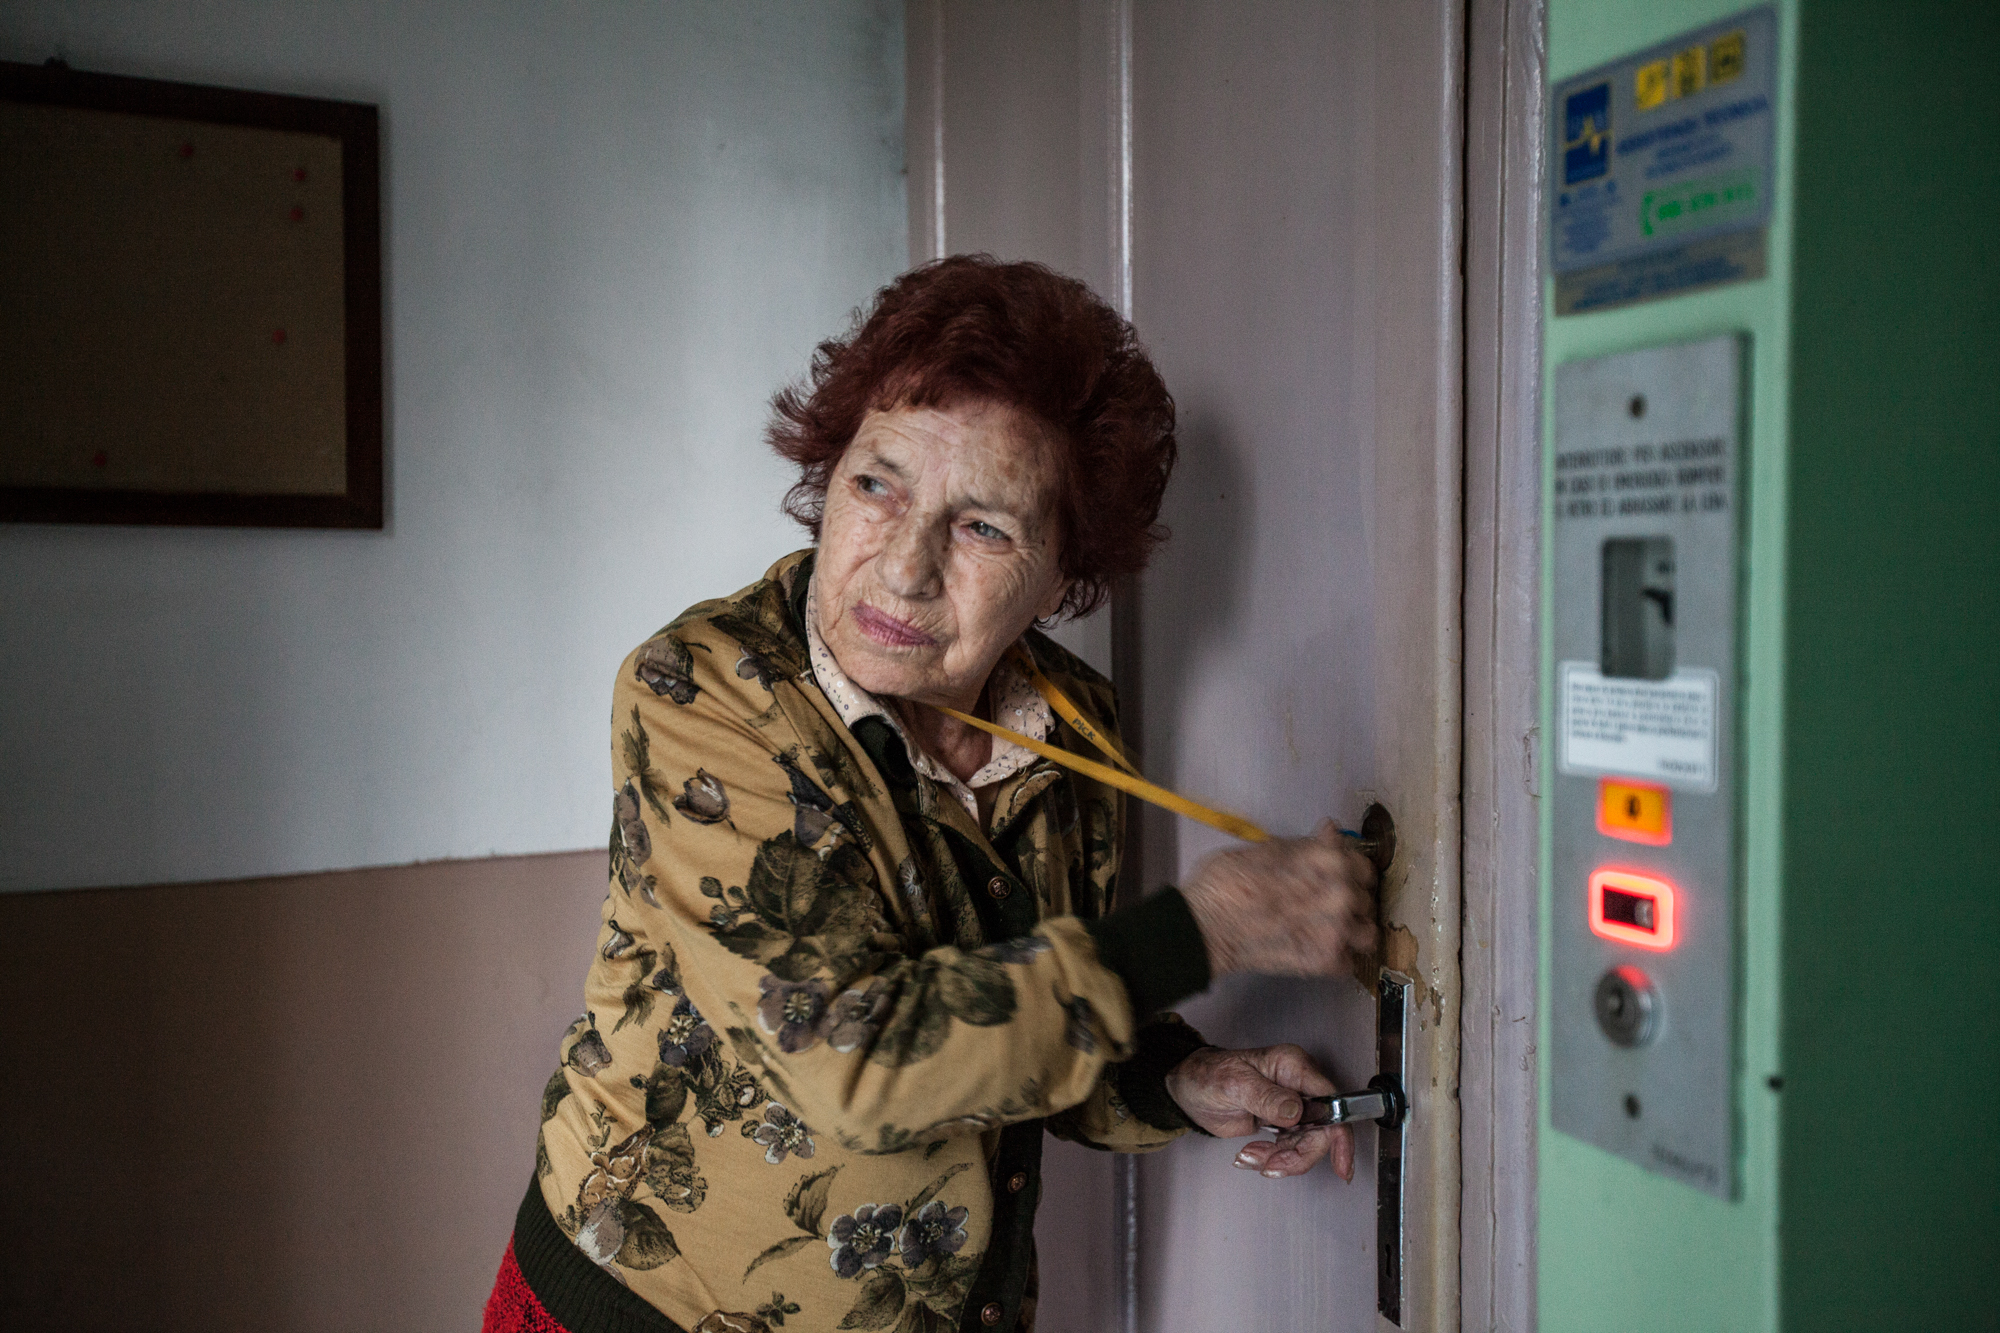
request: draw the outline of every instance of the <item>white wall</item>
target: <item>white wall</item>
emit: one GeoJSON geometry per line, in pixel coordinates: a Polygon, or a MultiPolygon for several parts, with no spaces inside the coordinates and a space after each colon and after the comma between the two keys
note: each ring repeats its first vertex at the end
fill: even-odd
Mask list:
{"type": "Polygon", "coordinates": [[[0,11],[0,58],[36,62],[61,54],[74,68],[372,102],[382,107],[389,524],[382,534],[0,526],[0,889],[185,881],[596,846],[608,824],[608,688],[622,653],[692,601],[738,588],[803,538],[775,509],[788,475],[759,442],[767,397],[905,261],[901,5],[892,0],[485,4],[13,0],[0,11]]]}

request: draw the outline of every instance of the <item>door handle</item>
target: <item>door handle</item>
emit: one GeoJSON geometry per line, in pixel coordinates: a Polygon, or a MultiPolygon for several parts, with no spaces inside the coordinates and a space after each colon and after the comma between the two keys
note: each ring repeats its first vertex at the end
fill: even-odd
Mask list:
{"type": "Polygon", "coordinates": [[[1376,1206],[1377,1309],[1386,1320],[1399,1328],[1404,1325],[1404,1164],[1410,1108],[1405,1088],[1405,1036],[1413,979],[1384,968],[1378,980],[1378,1062],[1382,1067],[1364,1090],[1332,1096],[1307,1096],[1299,1126],[1349,1124],[1371,1120],[1380,1128],[1376,1138],[1376,1206]]]}
{"type": "Polygon", "coordinates": [[[1394,1130],[1400,1128],[1407,1113],[1408,1103],[1399,1079],[1385,1071],[1371,1079],[1365,1090],[1332,1096],[1314,1096],[1304,1098],[1306,1109],[1299,1124],[1349,1124],[1361,1121],[1373,1121],[1383,1129],[1394,1130]]]}
{"type": "MultiPolygon", "coordinates": [[[[1384,968],[1377,978],[1377,1073],[1363,1091],[1328,1097],[1308,1097],[1300,1124],[1348,1124],[1372,1119],[1379,1128],[1376,1144],[1377,1308],[1385,1320],[1399,1328],[1404,1324],[1404,1160],[1408,1136],[1409,1103],[1405,1085],[1406,1067],[1405,1038],[1414,979],[1384,968]]],[[[1394,820],[1379,802],[1367,807],[1359,831],[1342,830],[1377,871],[1377,894],[1397,854],[1394,820]]]]}
{"type": "MultiPolygon", "coordinates": [[[[1410,1108],[1406,1088],[1406,1035],[1414,978],[1384,968],[1377,978],[1377,1073],[1363,1090],[1330,1096],[1307,1096],[1298,1126],[1334,1125],[1373,1121],[1379,1128],[1376,1143],[1376,1212],[1377,1308],[1382,1317],[1399,1329],[1404,1323],[1404,1164],[1410,1108]]],[[[1396,833],[1390,813],[1378,803],[1367,807],[1360,831],[1342,830],[1378,873],[1378,886],[1396,857],[1396,833]]]]}

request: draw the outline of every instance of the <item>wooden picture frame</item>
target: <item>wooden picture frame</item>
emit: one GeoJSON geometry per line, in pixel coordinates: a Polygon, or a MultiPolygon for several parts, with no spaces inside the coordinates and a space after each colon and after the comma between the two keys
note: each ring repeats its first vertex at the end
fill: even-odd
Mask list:
{"type": "Polygon", "coordinates": [[[380,194],[376,106],[0,62],[0,522],[381,529],[384,518],[380,194]]]}

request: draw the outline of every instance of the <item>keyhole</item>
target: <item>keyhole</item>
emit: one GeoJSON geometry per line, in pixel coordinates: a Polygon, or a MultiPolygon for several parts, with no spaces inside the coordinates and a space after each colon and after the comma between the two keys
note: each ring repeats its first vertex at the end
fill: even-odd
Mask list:
{"type": "Polygon", "coordinates": [[[1635,820],[1638,818],[1640,811],[1639,803],[1635,797],[1628,797],[1627,804],[1627,813],[1629,817],[1635,820]]]}
{"type": "Polygon", "coordinates": [[[1628,410],[1631,417],[1640,418],[1645,415],[1647,405],[1644,395],[1633,395],[1628,405],[1628,410]]]}
{"type": "Polygon", "coordinates": [[[1624,1109],[1628,1118],[1637,1119],[1641,1114],[1641,1104],[1636,1095],[1627,1094],[1624,1099],[1624,1109]]]}

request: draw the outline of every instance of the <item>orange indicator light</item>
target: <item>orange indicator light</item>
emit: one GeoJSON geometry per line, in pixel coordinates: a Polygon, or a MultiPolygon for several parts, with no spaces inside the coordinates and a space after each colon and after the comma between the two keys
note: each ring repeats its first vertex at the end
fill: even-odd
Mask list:
{"type": "Polygon", "coordinates": [[[1628,779],[1600,778],[1596,817],[1598,832],[1613,838],[1654,846],[1669,845],[1672,840],[1671,790],[1662,786],[1628,779]]]}
{"type": "Polygon", "coordinates": [[[1632,872],[1600,868],[1589,877],[1589,926],[1593,933],[1606,939],[1655,950],[1667,950],[1674,944],[1676,930],[1675,889],[1665,880],[1632,872]]]}

